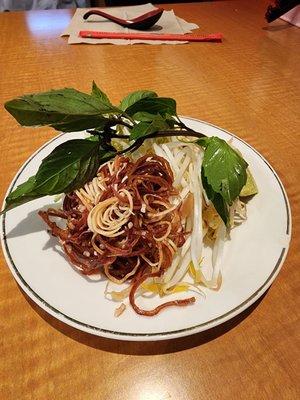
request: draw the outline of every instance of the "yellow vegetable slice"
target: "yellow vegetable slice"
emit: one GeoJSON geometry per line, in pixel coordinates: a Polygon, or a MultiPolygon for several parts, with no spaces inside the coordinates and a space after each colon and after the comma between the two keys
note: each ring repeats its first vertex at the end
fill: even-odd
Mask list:
{"type": "Polygon", "coordinates": [[[247,178],[245,186],[242,189],[240,193],[240,196],[243,197],[254,195],[258,193],[258,189],[255,181],[251,173],[247,167],[246,174],[247,172],[247,178]]]}

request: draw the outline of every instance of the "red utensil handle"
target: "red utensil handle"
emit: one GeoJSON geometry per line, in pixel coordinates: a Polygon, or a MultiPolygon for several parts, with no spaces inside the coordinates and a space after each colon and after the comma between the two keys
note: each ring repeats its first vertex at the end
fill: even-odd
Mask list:
{"type": "Polygon", "coordinates": [[[78,36],[85,38],[97,38],[120,39],[131,39],[154,40],[178,41],[201,42],[222,42],[223,37],[222,33],[217,33],[205,35],[195,34],[162,34],[140,33],[131,33],[113,32],[91,31],[80,31],[78,36]]]}

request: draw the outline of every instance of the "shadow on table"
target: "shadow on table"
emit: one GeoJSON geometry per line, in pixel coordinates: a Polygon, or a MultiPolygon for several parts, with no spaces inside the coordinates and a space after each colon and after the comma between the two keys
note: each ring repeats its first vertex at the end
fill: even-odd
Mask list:
{"type": "Polygon", "coordinates": [[[147,341],[139,342],[110,339],[104,338],[80,331],[58,320],[50,315],[38,306],[20,289],[25,298],[35,312],[54,328],[63,334],[78,342],[102,351],[130,355],[152,355],[173,353],[178,352],[202,345],[216,339],[224,334],[234,328],[253,312],[265,295],[265,294],[246,310],[228,321],[218,326],[202,332],[185,337],[175,339],[171,339],[159,341],[147,341]]]}
{"type": "Polygon", "coordinates": [[[281,21],[276,25],[269,25],[262,28],[263,30],[272,32],[273,31],[280,31],[292,28],[295,26],[285,21],[281,21]]]}

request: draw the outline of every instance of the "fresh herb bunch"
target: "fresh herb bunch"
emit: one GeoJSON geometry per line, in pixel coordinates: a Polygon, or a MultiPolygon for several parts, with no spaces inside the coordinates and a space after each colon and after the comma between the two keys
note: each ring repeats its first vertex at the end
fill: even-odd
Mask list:
{"type": "Polygon", "coordinates": [[[203,187],[225,224],[229,223],[229,207],[239,195],[246,182],[247,176],[246,172],[247,164],[245,160],[223,140],[217,137],[208,137],[187,127],[177,115],[175,99],[160,97],[154,92],[145,90],[136,91],[126,96],[117,107],[112,104],[106,94],[93,82],[91,94],[87,94],[68,88],[43,93],[28,95],[9,101],[5,105],[6,110],[23,126],[39,126],[48,125],[59,131],[68,132],[86,130],[92,135],[87,139],[80,139],[70,140],[56,147],[42,162],[36,174],[20,185],[6,197],[6,205],[2,213],[27,202],[44,196],[70,192],[81,187],[95,176],[100,165],[119,154],[130,153],[139,148],[146,139],[176,136],[185,136],[199,138],[194,144],[200,146],[204,149],[204,157],[201,171],[203,187]],[[112,144],[112,139],[128,139],[128,147],[124,150],[118,152],[112,144]]]}

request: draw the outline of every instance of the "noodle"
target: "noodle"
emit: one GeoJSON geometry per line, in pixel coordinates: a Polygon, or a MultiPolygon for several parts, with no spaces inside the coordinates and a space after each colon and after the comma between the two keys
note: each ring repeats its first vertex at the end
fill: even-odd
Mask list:
{"type": "MultiPolygon", "coordinates": [[[[134,294],[141,282],[150,277],[161,276],[171,265],[175,253],[185,242],[186,234],[182,225],[180,212],[181,198],[173,186],[174,176],[169,164],[164,158],[154,155],[144,155],[134,162],[126,157],[119,157],[101,166],[96,177],[82,188],[66,195],[62,210],[55,210],[41,211],[40,215],[49,226],[53,235],[58,237],[65,252],[74,266],[84,274],[104,273],[110,281],[119,284],[129,281],[131,286],[129,300],[134,304],[134,294]],[[54,221],[50,220],[50,216],[66,219],[66,229],[59,228],[54,221]]],[[[190,304],[191,299],[167,302],[151,311],[144,311],[134,305],[135,312],[145,315],[155,315],[162,309],[170,305],[180,305],[190,304]]]]}
{"type": "MultiPolygon", "coordinates": [[[[127,298],[136,314],[152,317],[165,308],[172,306],[185,306],[195,302],[195,297],[165,302],[151,310],[145,310],[136,304],[136,296],[148,292],[162,296],[202,285],[213,290],[219,290],[222,280],[222,256],[227,230],[219,215],[203,189],[201,178],[201,168],[204,151],[191,143],[179,141],[174,137],[170,142],[159,145],[153,142],[150,148],[156,153],[143,155],[134,159],[123,156],[118,156],[102,165],[93,179],[81,188],[65,195],[62,209],[50,209],[38,212],[49,227],[52,234],[57,237],[66,255],[75,268],[85,275],[103,273],[108,281],[117,284],[127,283],[127,287],[118,291],[105,291],[105,296],[120,302],[127,298]],[[212,246],[211,277],[206,277],[202,269],[204,240],[212,246]],[[64,228],[57,226],[54,217],[66,222],[64,228]],[[194,283],[183,282],[184,277],[190,273],[194,283]]],[[[232,227],[241,223],[246,219],[246,206],[237,198],[230,209],[230,222],[232,227]]],[[[115,315],[120,316],[127,307],[123,302],[116,310],[115,315]]],[[[138,149],[135,153],[142,153],[138,149]]]]}

